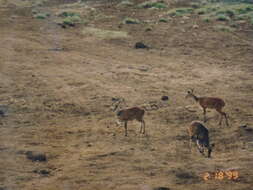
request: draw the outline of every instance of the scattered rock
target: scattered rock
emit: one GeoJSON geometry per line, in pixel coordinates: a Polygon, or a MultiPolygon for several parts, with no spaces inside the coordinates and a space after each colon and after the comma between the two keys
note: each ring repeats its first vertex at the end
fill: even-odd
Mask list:
{"type": "Polygon", "coordinates": [[[142,42],[138,42],[135,44],[135,48],[138,49],[149,49],[149,47],[142,42]]]}
{"type": "Polygon", "coordinates": [[[195,24],[195,25],[192,26],[193,29],[198,29],[199,27],[199,26],[195,24]]]}
{"type": "Polygon", "coordinates": [[[153,188],[153,190],[170,190],[170,188],[164,187],[157,187],[153,188]]]}
{"type": "Polygon", "coordinates": [[[161,99],[163,101],[168,101],[169,99],[169,97],[167,96],[162,96],[161,99]]]}
{"type": "Polygon", "coordinates": [[[45,153],[38,152],[28,151],[25,153],[28,160],[29,158],[30,160],[35,161],[43,162],[47,161],[47,157],[46,157],[45,153]]]}
{"type": "Polygon", "coordinates": [[[33,172],[38,174],[46,176],[50,174],[50,171],[43,169],[41,170],[34,170],[33,172]]]}

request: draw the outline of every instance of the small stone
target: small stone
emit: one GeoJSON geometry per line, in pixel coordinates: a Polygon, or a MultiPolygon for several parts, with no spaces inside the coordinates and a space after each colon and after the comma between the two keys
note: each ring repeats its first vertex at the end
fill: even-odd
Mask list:
{"type": "Polygon", "coordinates": [[[199,26],[195,24],[195,25],[192,26],[193,29],[198,29],[199,27],[199,26]]]}
{"type": "Polygon", "coordinates": [[[25,154],[26,154],[27,159],[29,159],[33,161],[36,161],[43,162],[47,161],[47,158],[45,154],[40,152],[27,151],[25,154]]]}
{"type": "Polygon", "coordinates": [[[149,47],[142,42],[138,42],[135,44],[135,48],[138,49],[149,49],[149,47]]]}

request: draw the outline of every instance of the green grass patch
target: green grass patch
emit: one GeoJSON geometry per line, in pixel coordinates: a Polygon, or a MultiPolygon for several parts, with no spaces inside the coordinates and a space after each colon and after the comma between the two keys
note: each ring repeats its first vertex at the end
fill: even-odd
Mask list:
{"type": "Polygon", "coordinates": [[[229,21],[230,19],[230,17],[224,14],[219,14],[216,16],[216,20],[219,21],[229,21]]]}
{"type": "Polygon", "coordinates": [[[231,32],[235,31],[235,29],[229,26],[221,25],[216,25],[218,26],[214,26],[214,29],[217,31],[227,32],[231,32]]]}
{"type": "Polygon", "coordinates": [[[37,13],[33,15],[34,18],[39,19],[45,19],[51,15],[48,13],[37,13]]]}
{"type": "Polygon", "coordinates": [[[212,20],[211,19],[210,17],[203,17],[202,20],[203,21],[207,23],[208,23],[212,20]]]}
{"type": "Polygon", "coordinates": [[[107,30],[96,28],[89,27],[85,27],[82,31],[82,34],[86,35],[90,35],[103,39],[112,39],[121,38],[125,38],[129,37],[127,32],[121,31],[117,31],[107,30]]]}
{"type": "Polygon", "coordinates": [[[167,4],[166,4],[162,2],[157,2],[147,1],[142,3],[141,3],[136,6],[139,8],[153,8],[162,9],[167,8],[167,4]]]}
{"type": "Polygon", "coordinates": [[[137,19],[135,19],[133,18],[128,17],[126,18],[121,22],[124,24],[138,24],[141,22],[137,19]]]}
{"type": "Polygon", "coordinates": [[[128,0],[125,0],[121,2],[116,6],[121,7],[129,7],[134,5],[134,3],[128,0]]]}
{"type": "Polygon", "coordinates": [[[169,22],[169,19],[165,18],[160,18],[159,21],[160,22],[166,23],[169,22]]]}
{"type": "Polygon", "coordinates": [[[175,8],[177,9],[172,9],[167,12],[168,15],[173,16],[183,16],[184,15],[193,13],[194,9],[192,8],[175,8]]]}
{"type": "Polygon", "coordinates": [[[81,19],[79,16],[75,15],[76,16],[69,16],[63,19],[62,23],[68,25],[73,25],[79,23],[81,23],[82,20],[81,19]]]}
{"type": "Polygon", "coordinates": [[[80,17],[80,14],[79,13],[71,12],[63,11],[65,12],[60,12],[62,13],[58,14],[58,16],[63,17],[72,17],[76,16],[80,17]]]}

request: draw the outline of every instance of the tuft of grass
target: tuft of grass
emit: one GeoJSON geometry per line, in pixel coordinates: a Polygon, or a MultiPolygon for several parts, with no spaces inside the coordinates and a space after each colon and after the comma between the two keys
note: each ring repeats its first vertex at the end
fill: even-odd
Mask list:
{"type": "Polygon", "coordinates": [[[203,17],[202,20],[207,23],[208,23],[212,20],[208,17],[203,17]]]}
{"type": "Polygon", "coordinates": [[[193,8],[178,8],[176,9],[172,9],[167,12],[169,14],[167,15],[174,16],[182,16],[186,14],[191,14],[193,12],[193,8]]]}
{"type": "Polygon", "coordinates": [[[80,14],[79,13],[71,12],[63,11],[65,12],[61,12],[61,13],[57,15],[60,17],[72,17],[76,16],[80,17],[80,14]]]}
{"type": "Polygon", "coordinates": [[[33,15],[34,18],[39,19],[45,19],[51,15],[48,13],[37,13],[33,15]]]}
{"type": "Polygon", "coordinates": [[[161,18],[160,17],[159,22],[163,22],[166,23],[170,20],[166,18],[161,18]]]}
{"type": "Polygon", "coordinates": [[[139,8],[153,8],[162,9],[167,8],[167,5],[166,4],[162,2],[157,2],[147,1],[142,3],[141,3],[136,6],[139,8]]]}
{"type": "Polygon", "coordinates": [[[130,18],[131,17],[127,17],[121,22],[124,24],[139,24],[140,22],[138,19],[130,18]]]}
{"type": "Polygon", "coordinates": [[[128,33],[123,31],[117,31],[107,30],[96,28],[89,27],[85,27],[82,32],[82,34],[88,35],[86,34],[90,35],[103,39],[111,39],[122,38],[126,38],[128,37],[128,33]]]}
{"type": "Polygon", "coordinates": [[[217,31],[228,32],[232,32],[236,29],[229,27],[231,26],[220,25],[218,25],[213,28],[217,31]]]}
{"type": "Polygon", "coordinates": [[[121,2],[116,6],[121,7],[129,7],[134,5],[134,3],[128,0],[125,0],[121,2]]]}
{"type": "Polygon", "coordinates": [[[231,18],[224,14],[219,14],[216,16],[216,20],[221,21],[229,21],[230,19],[231,18]]]}
{"type": "Polygon", "coordinates": [[[81,18],[78,16],[70,16],[72,17],[67,17],[63,19],[62,23],[66,25],[72,26],[78,23],[81,23],[81,18]]]}

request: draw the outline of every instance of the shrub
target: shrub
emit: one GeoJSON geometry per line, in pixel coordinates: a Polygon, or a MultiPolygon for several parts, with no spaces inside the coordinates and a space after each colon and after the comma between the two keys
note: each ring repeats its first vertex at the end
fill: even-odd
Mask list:
{"type": "Polygon", "coordinates": [[[80,14],[79,13],[71,12],[67,12],[65,11],[61,13],[57,16],[64,17],[68,17],[79,16],[80,18],[80,14]]]}
{"type": "Polygon", "coordinates": [[[232,31],[236,30],[228,26],[222,25],[218,25],[213,28],[217,31],[228,32],[234,32],[232,31]]]}
{"type": "Polygon", "coordinates": [[[62,22],[64,23],[62,24],[70,25],[71,26],[77,23],[80,23],[81,22],[81,18],[78,16],[70,16],[72,17],[68,17],[64,18],[62,22]]]}
{"type": "Polygon", "coordinates": [[[136,6],[139,8],[156,8],[160,9],[167,8],[167,5],[165,3],[159,2],[146,1],[146,2],[141,3],[138,5],[136,6]]]}
{"type": "Polygon", "coordinates": [[[216,16],[216,20],[221,21],[229,21],[230,19],[227,15],[223,14],[220,14],[216,16]]]}
{"type": "Polygon", "coordinates": [[[121,7],[127,7],[135,5],[134,4],[134,3],[127,0],[125,0],[123,1],[116,6],[121,7]]]}
{"type": "Polygon", "coordinates": [[[127,19],[126,17],[123,21],[123,24],[138,24],[141,22],[137,19],[135,19],[127,17],[127,19]]]}
{"type": "Polygon", "coordinates": [[[33,17],[37,19],[45,19],[51,15],[48,13],[38,13],[33,16],[33,17]]]}
{"type": "Polygon", "coordinates": [[[171,16],[181,16],[185,14],[189,14],[193,12],[193,9],[191,8],[176,8],[178,9],[173,9],[168,11],[167,13],[171,16]]]}
{"type": "Polygon", "coordinates": [[[208,17],[205,17],[201,19],[205,22],[210,22],[212,20],[208,17]]]}
{"type": "Polygon", "coordinates": [[[159,22],[164,22],[165,23],[169,21],[167,18],[161,18],[160,17],[159,22]]]}

